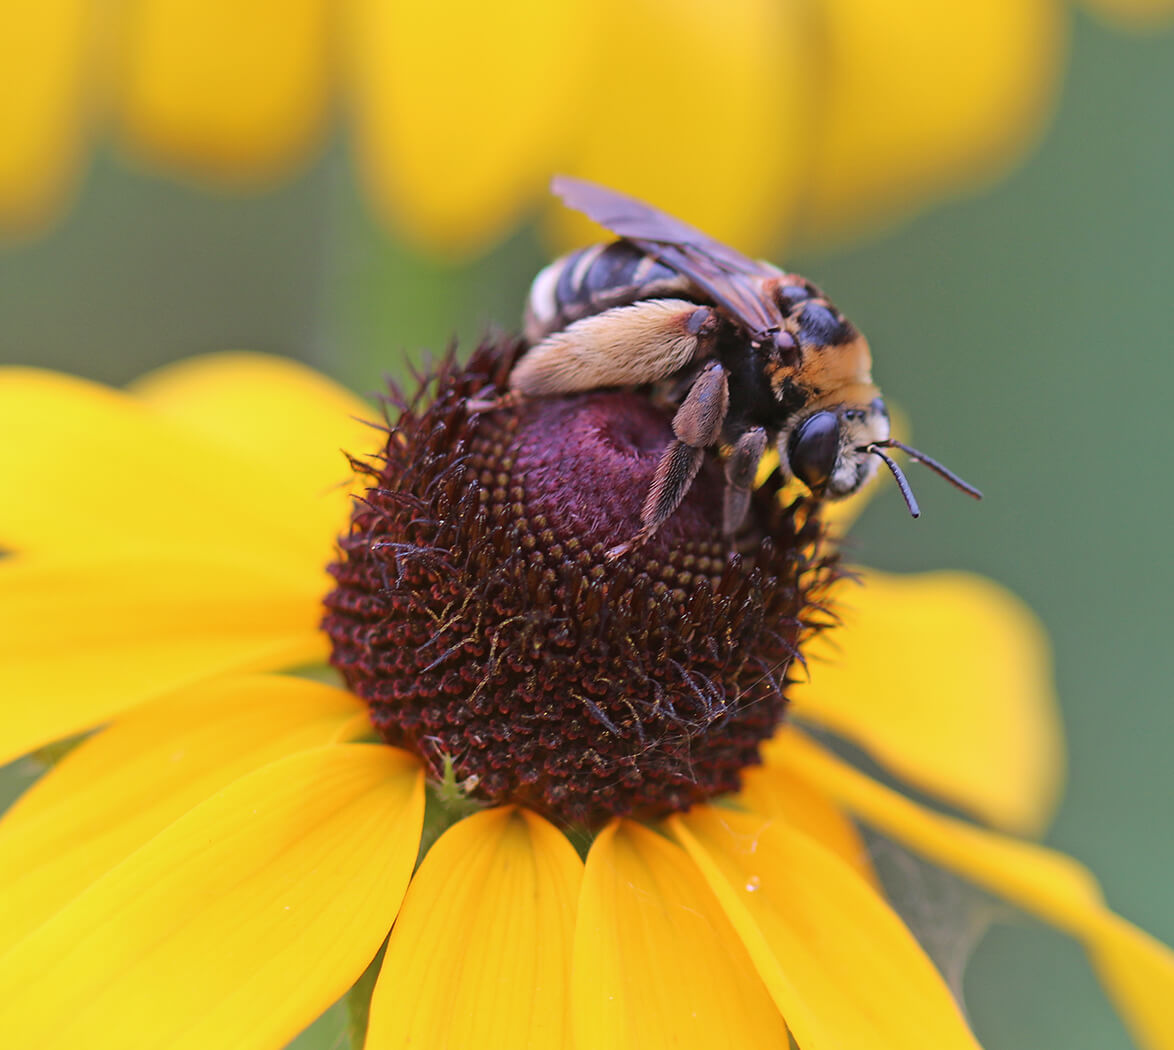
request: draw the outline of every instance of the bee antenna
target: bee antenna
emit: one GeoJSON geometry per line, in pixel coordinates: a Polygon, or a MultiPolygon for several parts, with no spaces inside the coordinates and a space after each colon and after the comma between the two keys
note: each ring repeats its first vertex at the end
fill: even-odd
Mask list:
{"type": "Polygon", "coordinates": [[[864,446],[864,451],[874,454],[881,458],[893,474],[912,517],[916,518],[920,517],[920,509],[909,484],[905,476],[898,465],[879,445],[874,443],[864,446]]]}
{"type": "Polygon", "coordinates": [[[897,448],[904,452],[912,459],[923,464],[960,490],[976,499],[982,499],[982,492],[958,476],[943,465],[918,450],[906,445],[898,440],[891,438],[868,447],[872,450],[878,448],[897,448]]]}

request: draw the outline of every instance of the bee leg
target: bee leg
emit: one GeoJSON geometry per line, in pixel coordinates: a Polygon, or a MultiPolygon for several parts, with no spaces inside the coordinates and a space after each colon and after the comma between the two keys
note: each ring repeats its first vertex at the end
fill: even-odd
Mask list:
{"type": "Polygon", "coordinates": [[[749,507],[750,495],[759,464],[767,445],[767,436],[764,428],[756,427],[746,431],[738,438],[725,465],[725,473],[727,484],[724,495],[723,530],[728,536],[734,534],[742,523],[749,507]]]}
{"type": "Polygon", "coordinates": [[[524,395],[518,390],[509,390],[495,398],[490,399],[472,398],[465,402],[465,407],[469,413],[488,413],[518,406],[523,401],[524,395]]]}
{"type": "Polygon", "coordinates": [[[645,543],[679,506],[701,467],[705,448],[715,443],[720,435],[728,407],[728,380],[724,368],[716,361],[710,363],[696,380],[673,419],[673,428],[677,438],[666,447],[658,463],[650,489],[641,513],[642,527],[632,539],[609,550],[606,557],[612,561],[645,543]]]}
{"type": "Polygon", "coordinates": [[[697,448],[705,448],[717,442],[728,410],[729,400],[728,381],[726,371],[718,361],[712,361],[702,371],[694,382],[672,421],[673,430],[678,439],[688,445],[697,448]]]}
{"type": "Polygon", "coordinates": [[[606,556],[610,562],[643,545],[672,514],[680,504],[701,467],[705,449],[690,446],[675,439],[665,449],[660,459],[641,515],[643,526],[631,539],[608,550],[606,556]]]}

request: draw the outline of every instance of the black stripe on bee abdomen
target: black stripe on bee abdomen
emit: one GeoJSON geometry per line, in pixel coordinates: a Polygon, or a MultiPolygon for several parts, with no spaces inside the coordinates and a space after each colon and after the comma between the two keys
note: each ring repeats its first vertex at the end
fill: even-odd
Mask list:
{"type": "Polygon", "coordinates": [[[689,296],[690,282],[658,260],[623,240],[604,245],[594,245],[570,254],[551,264],[538,275],[532,285],[526,312],[526,334],[529,341],[534,342],[580,319],[615,307],[653,298],[689,296]]]}
{"type": "Polygon", "coordinates": [[[654,257],[642,252],[626,241],[619,241],[605,247],[584,273],[579,292],[595,299],[623,294],[629,289],[635,299],[650,297],[638,293],[644,289],[663,285],[667,282],[679,284],[682,278],[654,257]]]}

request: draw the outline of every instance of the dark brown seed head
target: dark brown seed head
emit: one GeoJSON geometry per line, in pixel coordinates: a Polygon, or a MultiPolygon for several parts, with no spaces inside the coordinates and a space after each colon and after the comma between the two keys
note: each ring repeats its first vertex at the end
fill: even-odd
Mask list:
{"type": "Polygon", "coordinates": [[[333,643],[332,663],[370,708],[372,721],[386,741],[416,751],[438,777],[448,759],[474,796],[493,802],[518,801],[567,822],[596,824],[617,813],[656,817],[739,787],[739,770],[758,761],[758,746],[783,719],[785,683],[801,642],[821,621],[818,603],[834,571],[819,551],[819,525],[804,507],[782,507],[775,478],[757,491],[737,552],[720,532],[723,481],[719,464],[708,461],[680,508],[645,545],[614,562],[604,552],[634,535],[659,454],[673,434],[667,416],[638,392],[605,392],[525,401],[521,406],[473,415],[467,402],[500,395],[518,344],[484,344],[463,368],[450,356],[410,403],[396,398],[381,454],[355,466],[368,480],[331,570],[338,583],[326,600],[325,628],[333,643]]]}

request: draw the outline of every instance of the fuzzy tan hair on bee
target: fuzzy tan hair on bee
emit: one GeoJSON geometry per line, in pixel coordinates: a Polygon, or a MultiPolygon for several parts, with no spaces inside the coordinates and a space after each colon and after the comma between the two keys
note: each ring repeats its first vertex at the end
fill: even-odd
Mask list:
{"type": "Polygon", "coordinates": [[[586,317],[545,338],[525,354],[510,374],[510,389],[527,395],[540,396],[584,391],[601,388],[643,385],[662,379],[710,352],[718,324],[713,310],[682,299],[651,299],[586,317]]]}

